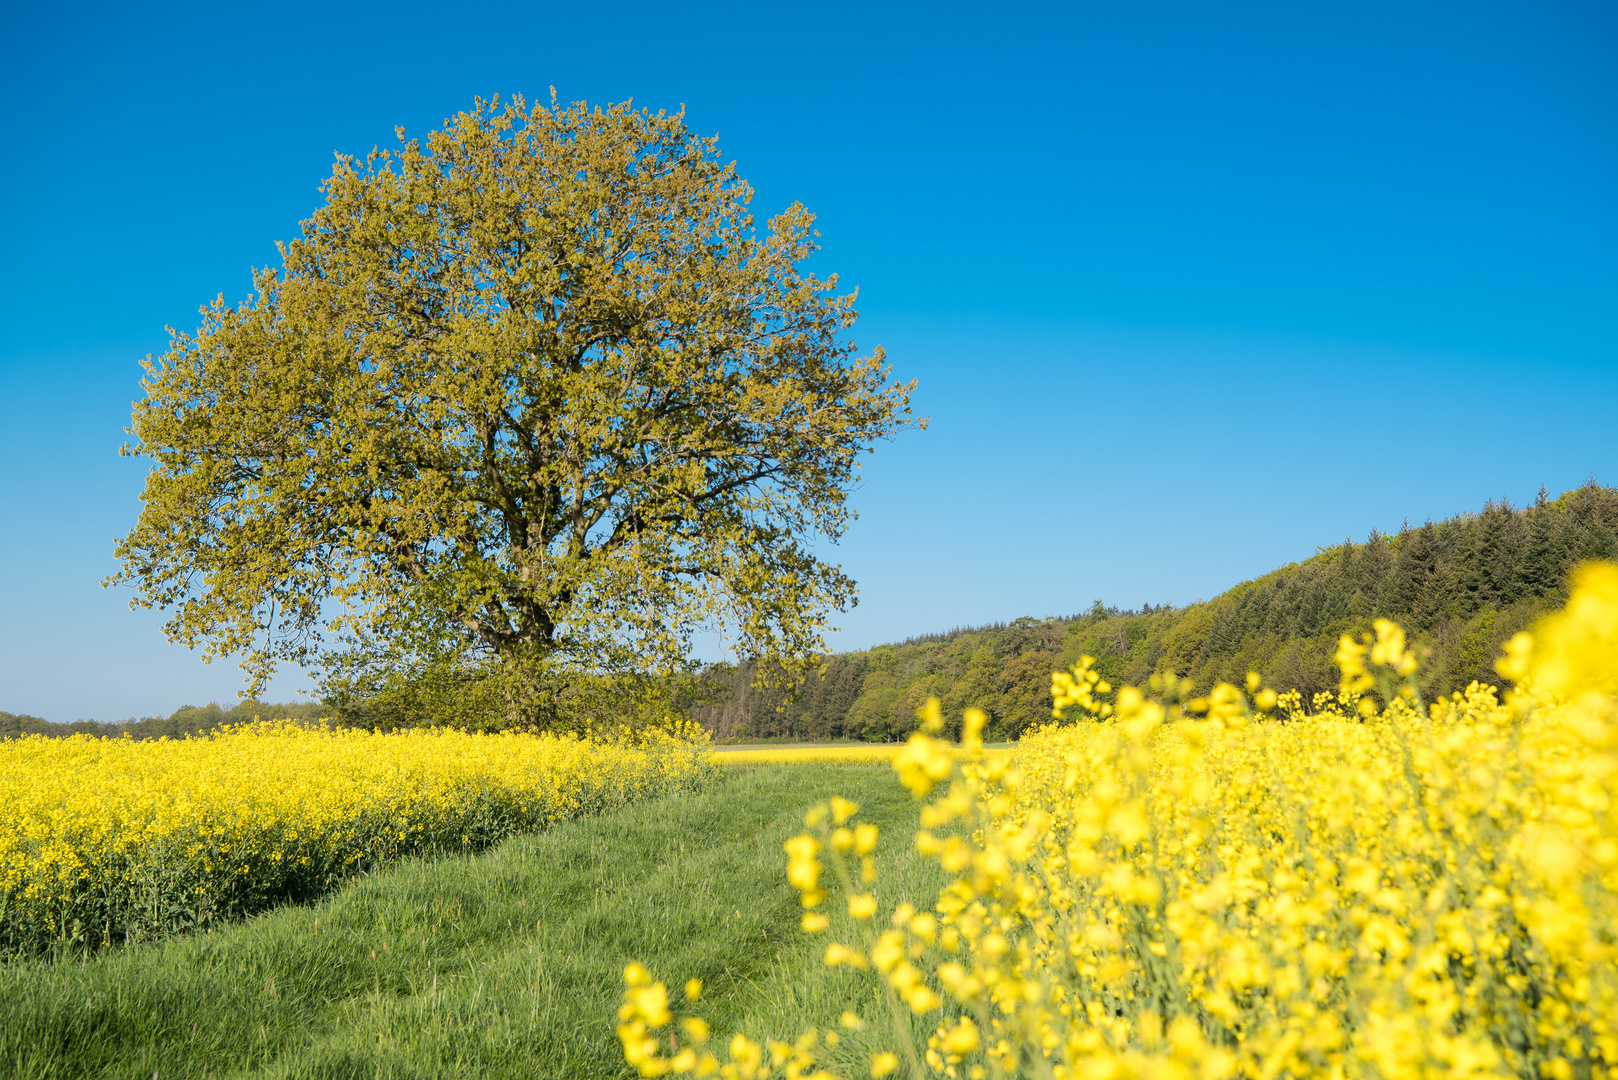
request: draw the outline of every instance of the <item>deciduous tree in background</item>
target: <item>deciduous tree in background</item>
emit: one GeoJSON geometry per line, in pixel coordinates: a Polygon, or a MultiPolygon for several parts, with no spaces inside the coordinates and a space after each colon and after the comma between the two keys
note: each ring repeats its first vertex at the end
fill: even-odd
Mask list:
{"type": "Polygon", "coordinates": [[[697,628],[718,621],[731,629],[742,652],[794,676],[821,647],[826,615],[853,602],[854,582],[809,550],[815,536],[837,539],[853,515],[845,503],[863,450],[910,424],[909,387],[892,382],[880,348],[862,358],[844,336],[856,320],[852,297],[802,267],[817,247],[812,215],[795,203],[757,234],[748,210],[752,190],[683,119],[620,105],[527,107],[521,101],[482,102],[421,142],[338,162],[324,188],[326,202],[282,250],[283,267],[255,272],[255,294],[237,308],[218,300],[148,368],[127,451],[152,459],[140,521],[116,549],[138,605],[168,609],[167,635],[212,657],[239,654],[256,693],[282,661],[321,671],[326,697],[383,723],[422,717],[567,722],[594,710],[587,687],[622,693],[625,678],[679,671],[697,628]]]}

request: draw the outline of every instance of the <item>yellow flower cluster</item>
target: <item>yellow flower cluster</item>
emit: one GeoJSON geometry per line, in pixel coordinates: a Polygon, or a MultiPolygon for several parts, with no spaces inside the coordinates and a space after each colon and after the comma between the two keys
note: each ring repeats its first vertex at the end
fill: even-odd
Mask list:
{"type": "MultiPolygon", "coordinates": [[[[1500,668],[1517,685],[1505,702],[1480,684],[1429,705],[1418,699],[1411,649],[1397,626],[1379,623],[1374,639],[1341,642],[1342,689],[1306,717],[1297,696],[1225,685],[1183,704],[1184,687],[1159,685],[1154,698],[1125,687],[1107,704],[1083,664],[1055,688],[1092,722],[1049,726],[1025,738],[1015,760],[960,760],[936,734],[936,708],[894,764],[902,783],[925,800],[917,848],[938,860],[951,881],[925,910],[855,878],[852,810],[816,809],[808,833],[788,843],[789,877],[810,909],[803,928],[836,933],[825,960],[881,979],[896,1019],[892,1043],[875,1046],[867,1068],[877,1078],[907,1067],[911,1076],[1191,1080],[1296,1077],[1618,1078],[1618,566],[1592,564],[1576,575],[1568,608],[1510,646],[1500,668]],[[848,919],[819,917],[826,862],[848,893],[848,919]],[[928,1018],[931,1035],[922,1046],[906,1038],[912,1014],[928,1018]]],[[[643,1076],[670,1070],[748,1079],[807,1074],[829,1059],[835,1031],[810,1031],[780,1058],[636,1059],[643,1076]]],[[[967,717],[967,758],[982,719],[967,717]]]]}
{"type": "MultiPolygon", "coordinates": [[[[678,1049],[678,1039],[670,1035],[677,1048],[672,1057],[661,1057],[660,1041],[651,1032],[674,1024],[666,985],[653,981],[648,971],[639,963],[630,963],[625,970],[626,995],[618,1015],[618,1029],[627,1061],[645,1076],[661,1076],[669,1072],[710,1076],[722,1070],[717,1058],[706,1047],[711,1034],[708,1024],[698,1016],[687,1016],[678,1023],[687,1045],[678,1049]]],[[[765,1048],[740,1035],[732,1038],[729,1049],[732,1065],[724,1070],[726,1076],[735,1076],[738,1066],[757,1073],[768,1054],[774,1065],[802,1058],[802,1046],[797,1050],[772,1042],[765,1048]]],[[[701,980],[691,979],[686,982],[685,996],[688,1003],[699,1002],[702,989],[701,980]]],[[[811,1075],[793,1071],[794,1080],[830,1080],[822,1071],[811,1075]]]]}
{"type": "Polygon", "coordinates": [[[420,730],[382,734],[265,721],[183,741],[36,737],[0,742],[0,955],[29,952],[64,939],[93,946],[205,924],[319,891],[357,869],[396,857],[445,848],[459,850],[704,782],[716,771],[701,735],[653,731],[631,744],[563,737],[420,730]]]}
{"type": "Polygon", "coordinates": [[[1066,709],[1075,705],[1100,718],[1111,716],[1112,704],[1103,702],[1097,695],[1106,695],[1112,688],[1094,668],[1095,659],[1085,654],[1071,672],[1055,672],[1052,677],[1053,715],[1056,719],[1061,719],[1066,709]]]}

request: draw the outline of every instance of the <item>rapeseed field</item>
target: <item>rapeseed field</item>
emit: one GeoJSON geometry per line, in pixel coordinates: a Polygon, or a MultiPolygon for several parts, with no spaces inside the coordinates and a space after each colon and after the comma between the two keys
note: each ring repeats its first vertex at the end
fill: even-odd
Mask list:
{"type": "Polygon", "coordinates": [[[77,736],[56,740],[33,736],[0,744],[0,955],[25,954],[64,942],[86,947],[129,941],[221,922],[277,903],[316,895],[340,879],[411,854],[478,849],[504,837],[607,811],[650,796],[699,787],[716,774],[701,733],[652,731],[633,743],[558,736],[415,730],[384,734],[265,722],[233,727],[207,737],[142,742],[77,736]]]}
{"type": "Polygon", "coordinates": [[[861,822],[855,802],[834,797],[809,810],[806,832],[786,842],[787,878],[803,901],[802,931],[827,938],[823,961],[853,979],[881,985],[885,1016],[847,1011],[777,1040],[744,1031],[717,1038],[701,1015],[701,983],[687,983],[683,1004],[640,963],[629,964],[618,1030],[627,1062],[646,1078],[672,1073],[748,1080],[867,1075],[1183,1080],[1297,1077],[1519,1077],[1531,1080],[1618,1078],[1618,565],[1589,564],[1575,576],[1567,608],[1511,642],[1498,668],[1515,686],[1504,698],[1478,683],[1437,702],[1420,701],[1416,658],[1399,627],[1381,620],[1374,639],[1340,641],[1341,689],[1311,705],[1250,680],[1192,700],[1173,677],[1115,692],[1084,662],[1053,680],[1058,720],[1027,737],[1013,759],[977,754],[984,715],[969,711],[960,748],[942,742],[936,702],[893,766],[922,805],[920,832],[897,840],[936,860],[950,881],[937,897],[900,895],[876,878],[877,827],[861,822]]]}

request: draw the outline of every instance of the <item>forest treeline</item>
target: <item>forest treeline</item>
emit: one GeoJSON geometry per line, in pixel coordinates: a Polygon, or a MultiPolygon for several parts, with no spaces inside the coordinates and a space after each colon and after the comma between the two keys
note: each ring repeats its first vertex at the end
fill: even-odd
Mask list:
{"type": "Polygon", "coordinates": [[[180,738],[195,734],[205,734],[224,725],[250,722],[256,719],[292,719],[302,721],[317,720],[330,711],[321,703],[268,704],[252,701],[244,701],[227,710],[214,702],[204,706],[183,706],[167,717],[157,716],[114,722],[83,720],[68,722],[53,722],[29,715],[0,711],[0,738],[37,734],[55,738],[83,734],[101,737],[121,737],[127,735],[135,739],[180,738]]]}
{"type": "Polygon", "coordinates": [[[1338,686],[1334,657],[1339,634],[1367,631],[1378,616],[1403,623],[1427,655],[1421,673],[1428,696],[1463,687],[1472,680],[1499,683],[1492,663],[1506,639],[1564,600],[1568,571],[1583,559],[1618,558],[1618,490],[1592,482],[1552,500],[1544,492],[1526,509],[1491,501],[1479,512],[1322,548],[1315,556],[1243,583],[1206,602],[1123,611],[1097,603],[1081,617],[1018,620],[829,656],[792,699],[754,689],[750,664],[711,672],[730,684],[713,704],[694,709],[694,716],[720,740],[772,738],[894,740],[912,730],[916,708],[935,695],[955,725],[968,705],[988,711],[992,737],[1011,738],[1050,715],[1050,675],[1089,653],[1113,685],[1141,684],[1160,671],[1190,678],[1201,693],[1220,680],[1240,683],[1248,670],[1259,671],[1274,688],[1301,690],[1305,699],[1338,686]]]}

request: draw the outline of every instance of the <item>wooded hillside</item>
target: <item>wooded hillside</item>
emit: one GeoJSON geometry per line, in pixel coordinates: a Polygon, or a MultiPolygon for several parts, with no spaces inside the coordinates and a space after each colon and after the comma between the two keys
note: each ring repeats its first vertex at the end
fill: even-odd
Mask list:
{"type": "Polygon", "coordinates": [[[1377,616],[1399,620],[1427,652],[1423,670],[1428,694],[1447,693],[1472,681],[1499,682],[1491,665],[1505,639],[1563,601],[1568,570],[1590,558],[1618,558],[1618,489],[1591,483],[1551,500],[1545,493],[1523,510],[1491,501],[1482,511],[1323,548],[1315,555],[1194,605],[1122,611],[1097,603],[1083,617],[1018,620],[826,657],[820,673],[809,677],[794,701],[753,689],[749,664],[727,672],[731,687],[719,702],[694,713],[718,738],[898,739],[912,729],[915,708],[937,695],[956,724],[965,707],[977,705],[991,714],[991,736],[1012,738],[1049,715],[1049,675],[1089,653],[1113,684],[1142,684],[1153,673],[1170,671],[1192,679],[1200,693],[1220,679],[1239,683],[1248,670],[1257,670],[1276,688],[1298,688],[1307,698],[1338,683],[1333,657],[1339,634],[1366,631],[1377,616]]]}

